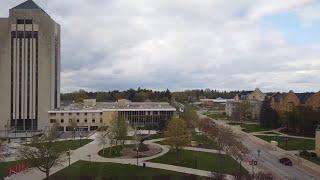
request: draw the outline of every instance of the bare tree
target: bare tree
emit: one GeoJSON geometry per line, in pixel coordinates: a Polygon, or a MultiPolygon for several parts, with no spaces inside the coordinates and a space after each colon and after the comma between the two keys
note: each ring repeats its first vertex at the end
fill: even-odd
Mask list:
{"type": "Polygon", "coordinates": [[[51,167],[62,165],[60,164],[66,160],[63,157],[64,154],[66,154],[65,151],[61,150],[61,148],[59,148],[57,143],[55,143],[56,137],[56,129],[57,128],[53,127],[42,135],[43,136],[33,138],[30,144],[21,147],[18,151],[18,156],[20,160],[27,162],[27,163],[30,167],[34,167],[38,168],[42,172],[46,173],[46,177],[49,177],[51,167]]]}
{"type": "Polygon", "coordinates": [[[70,127],[74,138],[75,140],[75,136],[77,127],[77,121],[76,123],[75,119],[69,119],[69,129],[70,127]]]}
{"type": "Polygon", "coordinates": [[[2,161],[4,157],[3,156],[4,146],[4,142],[1,138],[0,140],[0,163],[2,161]]]}
{"type": "Polygon", "coordinates": [[[208,139],[211,139],[217,143],[218,147],[218,153],[220,157],[219,159],[220,163],[220,169],[218,173],[221,173],[222,168],[221,166],[223,159],[222,151],[223,153],[223,151],[227,154],[231,156],[240,161],[242,161],[243,157],[248,153],[248,149],[239,141],[239,137],[229,128],[225,126],[219,125],[214,125],[209,129],[208,133],[207,133],[210,138],[208,139]]]}
{"type": "Polygon", "coordinates": [[[105,154],[105,146],[109,143],[110,139],[109,141],[109,136],[110,132],[108,128],[105,128],[101,129],[98,133],[97,139],[100,146],[101,144],[103,147],[103,154],[105,154]]]}

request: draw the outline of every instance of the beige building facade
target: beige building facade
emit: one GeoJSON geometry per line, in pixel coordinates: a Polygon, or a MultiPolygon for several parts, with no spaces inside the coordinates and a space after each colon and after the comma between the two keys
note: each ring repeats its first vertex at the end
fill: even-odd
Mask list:
{"type": "Polygon", "coordinates": [[[48,124],[48,111],[52,109],[56,109],[60,107],[60,25],[55,22],[52,18],[31,0],[29,0],[9,10],[9,18],[0,18],[0,81],[1,87],[0,100],[0,130],[15,131],[19,131],[40,130],[45,128],[48,124]]]}
{"type": "Polygon", "coordinates": [[[116,120],[119,118],[123,118],[130,126],[135,127],[150,127],[163,128],[167,121],[173,118],[176,109],[168,103],[164,102],[132,102],[128,100],[122,99],[115,102],[97,102],[93,99],[88,100],[84,100],[84,103],[80,104],[72,104],[66,107],[61,107],[60,109],[52,110],[48,111],[49,117],[48,122],[47,120],[48,128],[54,124],[58,124],[61,128],[62,126],[64,131],[70,131],[74,127],[71,122],[75,122],[77,130],[90,131],[95,130],[100,127],[105,126],[109,126],[112,120],[116,120]]]}

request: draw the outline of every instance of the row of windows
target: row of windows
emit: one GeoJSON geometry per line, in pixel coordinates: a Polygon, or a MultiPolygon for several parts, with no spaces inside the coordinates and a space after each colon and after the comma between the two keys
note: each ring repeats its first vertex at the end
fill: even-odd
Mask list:
{"type": "Polygon", "coordinates": [[[32,22],[32,19],[17,19],[17,24],[32,24],[33,20],[32,22]]]}
{"type": "Polygon", "coordinates": [[[36,31],[11,31],[11,34],[12,38],[38,38],[38,32],[36,31]]]}
{"type": "MultiPolygon", "coordinates": [[[[55,119],[50,119],[50,123],[57,123],[57,120],[55,119]]],[[[61,118],[60,123],[64,123],[64,119],[62,119],[61,118]]],[[[91,122],[94,123],[97,121],[94,119],[93,118],[91,122]]],[[[102,117],[101,119],[100,117],[100,123],[104,122],[103,121],[102,117]]],[[[78,119],[75,121],[78,123],[80,123],[80,120],[78,119]]],[[[86,119],[84,119],[84,122],[86,123],[89,121],[86,119]]],[[[72,119],[69,119],[69,123],[72,122],[72,119]]]]}
{"type": "MultiPolygon", "coordinates": [[[[60,114],[60,116],[64,116],[65,113],[55,113],[50,113],[50,116],[57,116],[55,115],[60,114]]],[[[80,114],[81,113],[66,113],[67,114],[70,116],[71,115],[76,114],[78,117],[80,114]]],[[[94,117],[96,113],[89,113],[92,114],[94,117]]],[[[81,114],[87,115],[89,114],[87,113],[83,113],[81,114]]],[[[104,113],[101,112],[98,114],[102,115],[104,113]]]]}

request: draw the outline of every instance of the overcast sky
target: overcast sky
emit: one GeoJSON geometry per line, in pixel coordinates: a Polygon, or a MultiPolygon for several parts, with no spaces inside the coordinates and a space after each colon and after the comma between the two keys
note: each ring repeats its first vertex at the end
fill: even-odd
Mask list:
{"type": "MultiPolygon", "coordinates": [[[[109,90],[134,88],[141,87],[162,90],[168,88],[172,90],[180,90],[198,88],[207,88],[225,90],[232,90],[253,89],[257,86],[264,91],[320,91],[320,0],[314,0],[35,0],[53,19],[61,25],[62,41],[61,47],[62,55],[62,91],[67,92],[79,89],[95,90],[109,90]]],[[[0,0],[0,17],[7,17],[9,8],[16,6],[25,0],[0,0]]]]}

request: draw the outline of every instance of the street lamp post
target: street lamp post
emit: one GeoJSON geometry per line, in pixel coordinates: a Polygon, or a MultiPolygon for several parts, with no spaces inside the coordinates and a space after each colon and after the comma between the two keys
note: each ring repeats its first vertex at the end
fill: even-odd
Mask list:
{"type": "Polygon", "coordinates": [[[69,162],[69,167],[70,165],[71,156],[70,158],[71,155],[70,148],[67,152],[67,154],[69,162]]]}
{"type": "Polygon", "coordinates": [[[137,159],[136,161],[137,165],[138,167],[138,162],[139,154],[138,156],[139,149],[140,148],[136,147],[136,151],[137,155],[136,153],[137,159]]]}
{"type": "Polygon", "coordinates": [[[75,132],[76,128],[74,126],[73,131],[73,136],[75,140],[75,132]]]}
{"type": "Polygon", "coordinates": [[[81,142],[82,134],[80,130],[80,132],[80,145],[81,147],[81,142]]]}

